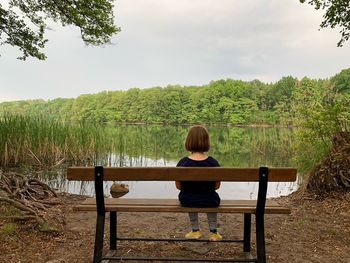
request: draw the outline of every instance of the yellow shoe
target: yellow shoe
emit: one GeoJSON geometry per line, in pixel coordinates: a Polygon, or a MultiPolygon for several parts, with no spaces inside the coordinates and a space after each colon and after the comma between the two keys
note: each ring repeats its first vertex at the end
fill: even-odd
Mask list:
{"type": "Polygon", "coordinates": [[[209,241],[218,241],[222,240],[222,236],[218,233],[216,233],[210,232],[208,235],[209,241]]]}
{"type": "Polygon", "coordinates": [[[188,232],[185,236],[185,238],[190,239],[199,239],[202,235],[200,231],[192,231],[188,232]]]}

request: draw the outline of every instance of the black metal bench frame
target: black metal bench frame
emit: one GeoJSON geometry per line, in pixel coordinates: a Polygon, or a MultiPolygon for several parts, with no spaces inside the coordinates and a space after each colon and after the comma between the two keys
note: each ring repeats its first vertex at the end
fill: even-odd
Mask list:
{"type": "MultiPolygon", "coordinates": [[[[95,242],[93,263],[98,263],[104,260],[151,260],[164,261],[183,261],[230,262],[249,262],[266,263],[265,241],[264,220],[265,208],[269,169],[266,167],[259,167],[259,186],[255,216],[256,224],[256,250],[257,258],[253,259],[198,259],[170,258],[129,257],[103,256],[103,242],[105,223],[105,216],[106,212],[104,200],[103,183],[104,179],[104,168],[101,166],[95,166],[95,189],[97,212],[97,216],[95,242]]],[[[117,240],[157,241],[170,241],[193,242],[205,242],[207,241],[180,239],[162,239],[140,238],[117,238],[117,211],[110,211],[110,250],[117,251],[117,240]]],[[[250,252],[251,248],[251,213],[244,213],[244,221],[243,240],[225,240],[219,242],[243,242],[243,252],[250,252]]],[[[198,208],[198,212],[200,212],[201,208],[198,208]]]]}

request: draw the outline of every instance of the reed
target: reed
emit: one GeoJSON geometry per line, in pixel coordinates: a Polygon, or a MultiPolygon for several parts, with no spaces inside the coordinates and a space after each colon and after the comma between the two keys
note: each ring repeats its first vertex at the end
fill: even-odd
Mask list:
{"type": "MultiPolygon", "coordinates": [[[[183,142],[189,127],[177,126],[147,125],[104,125],[81,122],[63,122],[44,116],[26,116],[6,115],[0,118],[0,166],[6,168],[24,166],[44,166],[49,167],[64,163],[71,165],[96,165],[119,166],[149,165],[141,160],[143,159],[175,161],[189,153],[184,149],[183,142]]],[[[291,147],[294,143],[293,133],[291,129],[223,127],[209,127],[212,145],[209,153],[219,159],[221,165],[226,166],[246,167],[263,165],[276,166],[293,166],[292,160],[293,154],[291,147]]]]}
{"type": "Polygon", "coordinates": [[[115,151],[116,144],[114,141],[115,136],[112,129],[105,127],[82,122],[76,123],[66,122],[60,121],[44,116],[12,115],[6,114],[0,118],[0,166],[3,168],[16,167],[24,165],[36,166],[53,166],[65,162],[69,162],[75,164],[97,164],[103,160],[108,154],[115,151]]]}

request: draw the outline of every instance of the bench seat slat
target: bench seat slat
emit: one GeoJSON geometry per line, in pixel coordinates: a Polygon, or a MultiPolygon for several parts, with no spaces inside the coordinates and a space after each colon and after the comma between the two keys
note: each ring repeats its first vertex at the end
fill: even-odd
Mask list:
{"type": "MultiPolygon", "coordinates": [[[[139,198],[105,198],[105,205],[146,205],[153,206],[151,205],[160,206],[165,206],[169,205],[172,206],[177,205],[181,205],[177,199],[153,199],[147,198],[143,199],[139,198]]],[[[256,200],[221,200],[221,206],[256,206],[256,200]]],[[[82,202],[81,205],[96,205],[96,198],[88,198],[82,202]]],[[[275,201],[271,200],[267,200],[266,203],[267,206],[281,206],[275,201]]]]}
{"type": "MultiPolygon", "coordinates": [[[[122,198],[118,199],[110,198],[105,198],[105,207],[106,211],[131,212],[179,212],[183,213],[192,212],[200,212],[204,213],[208,212],[229,213],[255,213],[256,207],[256,200],[222,200],[219,208],[195,208],[181,207],[177,199],[134,199],[122,198]]],[[[291,209],[279,206],[277,202],[271,200],[267,200],[265,209],[265,213],[270,214],[290,214],[290,210],[291,209]]],[[[74,208],[77,211],[96,211],[96,200],[93,198],[87,198],[84,202],[74,208]]]]}
{"type": "MultiPolygon", "coordinates": [[[[198,180],[205,181],[222,181],[259,182],[259,168],[243,168],[221,167],[104,167],[104,181],[160,181],[189,180],[194,181],[198,180]]],[[[292,182],[296,180],[297,170],[294,168],[269,168],[269,182],[292,182]]],[[[70,167],[67,171],[67,180],[94,181],[95,167],[70,167]]]]}

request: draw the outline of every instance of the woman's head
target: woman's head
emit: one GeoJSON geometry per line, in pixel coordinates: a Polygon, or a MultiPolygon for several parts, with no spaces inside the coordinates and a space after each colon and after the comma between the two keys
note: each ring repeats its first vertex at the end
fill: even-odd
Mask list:
{"type": "Polygon", "coordinates": [[[196,126],[193,126],[189,129],[185,143],[185,147],[187,151],[194,152],[205,152],[209,151],[210,147],[210,143],[209,136],[207,129],[203,126],[199,125],[194,125],[196,126]]]}

